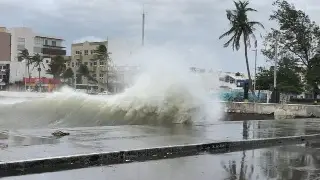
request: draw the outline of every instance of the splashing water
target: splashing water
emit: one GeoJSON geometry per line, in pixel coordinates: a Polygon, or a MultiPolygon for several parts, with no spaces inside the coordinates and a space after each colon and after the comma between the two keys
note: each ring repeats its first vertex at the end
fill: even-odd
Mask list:
{"type": "MultiPolygon", "coordinates": [[[[136,79],[133,86],[125,90],[125,92],[115,95],[88,95],[84,93],[76,92],[69,88],[65,87],[45,98],[8,105],[3,105],[0,109],[0,128],[55,127],[75,127],[92,126],[115,125],[148,124],[159,125],[164,124],[187,123],[192,123],[198,121],[215,121],[221,116],[221,106],[217,98],[213,97],[209,94],[208,83],[204,82],[202,77],[190,72],[189,67],[182,57],[177,53],[171,51],[155,49],[139,51],[129,59],[136,62],[141,65],[142,71],[136,79]]],[[[213,77],[209,79],[211,86],[217,87],[217,78],[213,77]]]]}

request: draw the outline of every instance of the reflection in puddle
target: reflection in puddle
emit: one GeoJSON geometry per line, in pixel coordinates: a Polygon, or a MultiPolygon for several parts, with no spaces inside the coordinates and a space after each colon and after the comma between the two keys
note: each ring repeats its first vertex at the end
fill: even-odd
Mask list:
{"type": "Polygon", "coordinates": [[[312,180],[316,179],[320,177],[320,153],[319,149],[320,147],[319,143],[313,143],[311,148],[304,145],[276,147],[272,148],[252,150],[235,153],[238,156],[234,156],[229,160],[221,161],[222,168],[225,175],[225,180],[251,180],[262,179],[301,180],[312,180]]]}
{"type": "Polygon", "coordinates": [[[41,137],[29,136],[10,135],[10,133],[6,132],[1,132],[0,135],[0,148],[4,148],[16,146],[29,146],[33,145],[50,144],[55,144],[59,142],[59,139],[41,137]]]}

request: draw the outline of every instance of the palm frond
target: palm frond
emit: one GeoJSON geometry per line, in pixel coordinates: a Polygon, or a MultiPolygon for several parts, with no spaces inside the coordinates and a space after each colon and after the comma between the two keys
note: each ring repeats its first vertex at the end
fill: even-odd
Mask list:
{"type": "Polygon", "coordinates": [[[259,26],[263,29],[265,29],[264,25],[262,23],[255,21],[252,21],[248,22],[248,24],[250,27],[259,26]]]}
{"type": "Polygon", "coordinates": [[[257,12],[257,10],[252,8],[246,8],[245,11],[248,12],[257,12]]]}
{"type": "Polygon", "coordinates": [[[240,48],[240,42],[242,34],[242,31],[239,31],[237,34],[236,41],[235,42],[235,46],[234,46],[236,49],[237,50],[241,49],[240,48]]]}
{"type": "Polygon", "coordinates": [[[235,29],[233,26],[231,29],[224,33],[218,38],[221,39],[226,36],[228,36],[233,33],[234,33],[235,29]]]}
{"type": "Polygon", "coordinates": [[[232,36],[224,45],[225,48],[229,46],[231,42],[234,42],[236,34],[232,36]]]}

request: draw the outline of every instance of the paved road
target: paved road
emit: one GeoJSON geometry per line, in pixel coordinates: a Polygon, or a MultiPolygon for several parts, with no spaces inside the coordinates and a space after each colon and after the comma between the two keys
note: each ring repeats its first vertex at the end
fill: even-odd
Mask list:
{"type": "Polygon", "coordinates": [[[299,144],[299,146],[287,146],[253,150],[214,155],[210,154],[171,159],[132,163],[101,167],[96,167],[66,171],[20,176],[4,178],[4,180],[28,180],[47,179],[49,180],[64,179],[91,180],[92,179],[100,180],[105,179],[128,180],[193,180],[197,179],[206,180],[267,180],[271,179],[292,180],[315,180],[320,178],[320,151],[316,148],[309,149],[299,144]]]}
{"type": "Polygon", "coordinates": [[[70,135],[59,139],[52,137],[51,133],[55,130],[49,129],[23,130],[7,131],[0,132],[0,161],[4,162],[40,158],[62,156],[77,154],[135,149],[174,145],[179,145],[233,140],[248,139],[254,139],[272,137],[281,137],[297,135],[320,133],[320,120],[288,120],[284,121],[252,121],[245,124],[242,122],[218,122],[214,124],[206,125],[187,126],[163,127],[137,126],[115,126],[103,127],[83,128],[63,129],[71,133],[70,135]]]}

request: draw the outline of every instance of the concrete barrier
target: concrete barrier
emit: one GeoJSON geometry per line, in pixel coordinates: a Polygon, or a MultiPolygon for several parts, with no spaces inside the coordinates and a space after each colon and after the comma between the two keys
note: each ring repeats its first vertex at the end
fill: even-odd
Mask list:
{"type": "Polygon", "coordinates": [[[225,106],[225,111],[228,112],[234,113],[253,114],[273,114],[275,118],[276,119],[280,119],[295,118],[299,117],[303,118],[314,117],[320,118],[320,105],[316,105],[294,104],[284,104],[262,103],[253,103],[233,102],[222,102],[225,106]]]}
{"type": "Polygon", "coordinates": [[[32,159],[24,161],[2,162],[0,164],[0,177],[21,175],[26,174],[40,173],[73,169],[89,167],[91,166],[106,165],[135,162],[160,159],[181,157],[185,156],[196,155],[203,153],[223,153],[247,149],[261,148],[265,147],[294,144],[301,144],[313,140],[320,139],[320,134],[316,134],[314,135],[309,135],[297,136],[274,138],[250,140],[232,141],[184,145],[160,147],[145,149],[140,149],[112,152],[106,152],[87,154],[83,154],[59,157],[51,157],[40,159],[32,159]]]}

